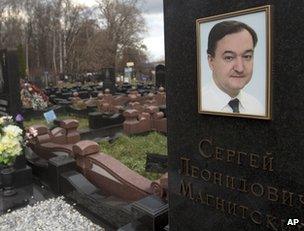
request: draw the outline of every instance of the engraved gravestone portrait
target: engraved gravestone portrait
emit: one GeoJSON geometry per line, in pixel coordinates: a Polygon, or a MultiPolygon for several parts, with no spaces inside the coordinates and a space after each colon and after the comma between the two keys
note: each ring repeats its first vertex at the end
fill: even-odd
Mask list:
{"type": "Polygon", "coordinates": [[[271,85],[271,77],[270,66],[271,58],[270,48],[272,32],[271,31],[272,26],[271,21],[271,6],[268,5],[244,10],[196,19],[196,28],[198,55],[197,54],[199,105],[199,113],[216,114],[226,116],[232,116],[245,117],[259,119],[271,119],[270,109],[271,85]]]}
{"type": "MultiPolygon", "coordinates": [[[[292,1],[287,5],[285,0],[246,0],[242,1],[198,0],[181,1],[165,0],[164,7],[167,83],[168,154],[169,194],[169,221],[170,231],[180,230],[209,231],[304,230],[303,210],[304,206],[304,142],[303,124],[304,108],[303,56],[300,51],[304,49],[304,40],[301,32],[304,28],[304,20],[303,16],[304,2],[292,1]],[[253,80],[257,81],[257,88],[251,93],[263,103],[264,114],[253,113],[247,114],[229,108],[225,111],[207,107],[210,103],[218,101],[217,95],[210,99],[204,98],[211,76],[219,90],[229,93],[225,87],[236,87],[239,91],[243,88],[249,92],[253,80]],[[224,21],[234,21],[238,28],[217,30],[215,34],[209,31],[217,24],[222,27],[224,21]],[[258,36],[258,40],[254,48],[254,36],[249,36],[247,27],[243,27],[244,23],[253,29],[258,36]],[[217,38],[208,54],[208,37],[211,33],[217,38]],[[241,82],[246,77],[252,81],[241,82]],[[219,77],[227,77],[224,83],[219,77]],[[289,222],[295,218],[298,222],[289,222]],[[264,60],[258,68],[260,60],[264,60]],[[264,21],[258,24],[256,20],[264,21]],[[250,66],[246,75],[245,70],[250,66]],[[234,46],[227,47],[227,43],[234,46]]],[[[237,94],[226,98],[236,98],[237,94]]],[[[227,101],[222,106],[229,106],[227,101]]]]}

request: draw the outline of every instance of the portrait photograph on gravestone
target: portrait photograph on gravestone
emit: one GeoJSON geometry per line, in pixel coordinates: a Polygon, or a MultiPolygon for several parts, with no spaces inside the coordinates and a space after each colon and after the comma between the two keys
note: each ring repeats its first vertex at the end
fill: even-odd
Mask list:
{"type": "Polygon", "coordinates": [[[271,95],[271,27],[271,7],[268,5],[229,13],[196,19],[197,39],[197,55],[199,112],[203,114],[212,114],[228,116],[246,117],[260,119],[271,119],[271,105],[270,101],[271,95]]]}

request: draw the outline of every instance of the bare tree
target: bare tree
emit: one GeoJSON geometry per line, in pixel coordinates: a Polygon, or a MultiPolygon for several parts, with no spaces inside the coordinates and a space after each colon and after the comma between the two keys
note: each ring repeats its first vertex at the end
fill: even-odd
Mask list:
{"type": "Polygon", "coordinates": [[[103,31],[107,40],[107,44],[109,55],[110,56],[106,58],[109,60],[109,66],[115,67],[119,58],[122,54],[122,51],[127,47],[136,47],[142,40],[141,35],[145,30],[145,24],[141,12],[137,5],[139,0],[97,0],[100,20],[103,31]]]}
{"type": "Polygon", "coordinates": [[[98,6],[94,9],[74,5],[71,0],[0,0],[0,48],[12,46],[21,48],[25,56],[25,61],[27,73],[31,75],[41,76],[45,70],[51,74],[83,72],[88,71],[97,71],[104,67],[123,67],[126,61],[133,61],[139,64],[145,62],[146,57],[141,35],[145,30],[145,24],[141,12],[138,7],[138,0],[98,0],[98,6]]]}
{"type": "Polygon", "coordinates": [[[88,20],[89,15],[84,13],[85,9],[83,7],[77,6],[73,6],[70,1],[71,0],[66,0],[65,2],[65,6],[63,11],[62,30],[62,56],[61,54],[62,59],[61,62],[63,66],[63,70],[64,72],[68,72],[72,71],[68,69],[68,63],[72,62],[74,61],[69,59],[69,57],[72,51],[75,46],[75,41],[82,27],[88,20]]]}
{"type": "Polygon", "coordinates": [[[22,30],[22,19],[19,15],[19,10],[21,10],[17,7],[21,4],[21,0],[1,0],[0,3],[0,48],[3,48],[9,46],[14,46],[17,41],[15,39],[11,40],[10,40],[12,37],[15,32],[17,37],[22,35],[20,34],[20,30],[22,30]]]}

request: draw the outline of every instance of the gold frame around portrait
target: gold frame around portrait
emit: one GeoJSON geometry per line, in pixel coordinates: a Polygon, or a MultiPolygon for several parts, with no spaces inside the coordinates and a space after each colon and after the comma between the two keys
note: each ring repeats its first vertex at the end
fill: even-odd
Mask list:
{"type": "MultiPolygon", "coordinates": [[[[198,113],[203,114],[238,117],[243,117],[247,118],[267,120],[271,120],[272,116],[272,88],[271,79],[272,57],[272,6],[267,5],[263,6],[243,10],[217,15],[197,19],[196,22],[197,63],[197,72],[198,94],[198,113]],[[259,12],[265,12],[265,32],[264,32],[266,39],[265,43],[266,51],[265,82],[265,100],[264,104],[265,108],[265,115],[261,116],[262,115],[247,114],[237,113],[239,114],[232,113],[213,111],[208,111],[203,109],[202,100],[202,73],[201,62],[202,43],[208,41],[202,41],[200,31],[201,26],[205,23],[213,22],[219,20],[230,20],[238,16],[243,16],[251,14],[258,13],[259,12]]],[[[208,66],[205,68],[209,68],[208,66]]]]}

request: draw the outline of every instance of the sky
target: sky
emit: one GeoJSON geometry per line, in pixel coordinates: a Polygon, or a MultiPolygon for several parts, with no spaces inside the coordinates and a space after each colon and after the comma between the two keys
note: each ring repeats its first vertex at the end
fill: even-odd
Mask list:
{"type": "MultiPolygon", "coordinates": [[[[144,40],[143,41],[147,48],[148,56],[150,61],[157,61],[164,60],[164,34],[163,11],[163,0],[141,0],[141,7],[143,12],[143,16],[146,22],[147,28],[147,32],[143,36],[144,40]]],[[[74,2],[89,6],[94,6],[96,0],[73,0],[74,2]]]]}

